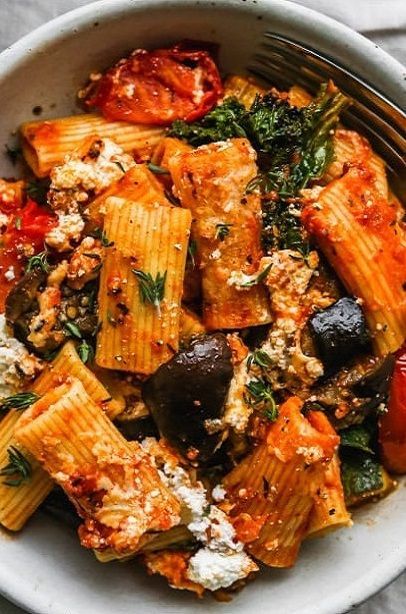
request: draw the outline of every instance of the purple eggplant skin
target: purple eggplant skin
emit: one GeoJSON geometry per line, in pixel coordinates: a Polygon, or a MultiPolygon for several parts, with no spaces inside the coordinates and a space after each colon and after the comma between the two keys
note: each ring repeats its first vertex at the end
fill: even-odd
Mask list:
{"type": "Polygon", "coordinates": [[[318,354],[324,365],[326,374],[331,374],[337,371],[356,355],[367,351],[370,347],[370,339],[365,318],[361,308],[355,299],[350,297],[343,297],[327,308],[317,312],[310,318],[308,323],[318,354]]]}
{"type": "Polygon", "coordinates": [[[209,421],[222,419],[225,402],[233,374],[232,355],[225,335],[222,332],[198,337],[192,341],[188,347],[178,353],[168,362],[161,366],[143,385],[142,396],[158,427],[160,434],[182,454],[191,460],[201,463],[207,462],[221,443],[222,433],[211,431],[209,421]]]}

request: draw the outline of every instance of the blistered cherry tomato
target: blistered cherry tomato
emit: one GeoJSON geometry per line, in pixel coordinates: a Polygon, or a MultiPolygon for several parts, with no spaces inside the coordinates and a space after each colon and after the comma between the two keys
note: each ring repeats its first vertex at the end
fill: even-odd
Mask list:
{"type": "Polygon", "coordinates": [[[388,411],[381,418],[379,422],[379,440],[384,463],[387,468],[396,473],[406,473],[406,343],[397,353],[393,375],[390,387],[388,406],[388,411]]]}
{"type": "Polygon", "coordinates": [[[203,116],[212,108],[223,93],[221,80],[217,67],[207,50],[186,49],[181,44],[171,48],[155,50],[151,52],[141,49],[134,51],[129,58],[120,61],[100,78],[90,90],[85,102],[90,107],[98,107],[107,119],[149,124],[167,125],[178,119],[193,121],[203,116]]]}

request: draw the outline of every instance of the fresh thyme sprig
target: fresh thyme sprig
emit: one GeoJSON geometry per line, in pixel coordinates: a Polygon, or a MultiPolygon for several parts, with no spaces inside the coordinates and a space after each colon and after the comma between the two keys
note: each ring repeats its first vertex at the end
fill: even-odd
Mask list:
{"type": "Polygon", "coordinates": [[[256,349],[250,355],[247,360],[247,370],[248,372],[253,364],[261,368],[266,369],[272,365],[272,360],[268,353],[264,350],[260,349],[256,349]]]}
{"type": "Polygon", "coordinates": [[[33,256],[29,259],[25,271],[29,272],[35,269],[41,269],[44,273],[48,273],[50,269],[50,265],[47,258],[48,254],[47,251],[43,251],[33,256]]]}
{"type": "Polygon", "coordinates": [[[33,392],[21,392],[14,395],[4,398],[0,403],[0,413],[5,413],[12,409],[20,410],[24,410],[26,409],[40,398],[40,396],[33,392]]]}
{"type": "Polygon", "coordinates": [[[268,264],[264,269],[261,273],[260,273],[254,278],[240,284],[239,283],[240,287],[251,287],[260,283],[266,278],[272,266],[272,264],[268,264]]]}
{"type": "Polygon", "coordinates": [[[7,478],[3,480],[4,484],[11,487],[17,487],[26,481],[29,480],[32,474],[32,468],[30,463],[26,457],[14,446],[10,446],[7,450],[9,463],[0,470],[0,476],[7,478]]]}
{"type": "Polygon", "coordinates": [[[166,276],[167,278],[167,270],[162,275],[159,271],[154,279],[150,273],[146,273],[138,269],[132,269],[133,274],[137,277],[139,284],[140,294],[142,302],[154,305],[160,315],[161,314],[160,307],[160,302],[164,299],[166,276]]]}
{"type": "Polygon", "coordinates": [[[278,416],[278,410],[270,384],[263,377],[257,377],[247,382],[246,387],[248,394],[246,400],[251,406],[261,408],[264,415],[269,421],[275,421],[278,416]]]}
{"type": "Polygon", "coordinates": [[[197,249],[197,245],[195,240],[190,240],[188,247],[188,256],[191,262],[192,266],[192,268],[195,268],[196,263],[195,261],[195,257],[197,249]]]}
{"type": "Polygon", "coordinates": [[[215,238],[221,240],[219,241],[224,241],[224,239],[228,236],[230,232],[230,228],[233,224],[222,223],[218,223],[217,225],[216,223],[216,229],[215,238]]]}

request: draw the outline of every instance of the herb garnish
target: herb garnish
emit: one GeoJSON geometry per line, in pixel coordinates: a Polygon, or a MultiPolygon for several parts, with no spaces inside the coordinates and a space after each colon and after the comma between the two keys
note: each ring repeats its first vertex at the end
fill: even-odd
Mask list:
{"type": "Polygon", "coordinates": [[[50,266],[46,256],[48,255],[47,251],[43,251],[29,258],[25,271],[29,272],[35,269],[41,269],[44,273],[48,273],[50,269],[50,266]]]}
{"type": "Polygon", "coordinates": [[[246,384],[246,388],[250,396],[246,400],[252,406],[261,408],[264,415],[269,421],[275,421],[278,416],[278,409],[273,394],[270,383],[260,376],[251,380],[246,384]]]}
{"type": "Polygon", "coordinates": [[[149,303],[155,306],[160,316],[160,302],[164,299],[166,276],[167,278],[167,270],[162,275],[159,271],[154,279],[150,273],[146,273],[138,269],[132,269],[133,274],[137,277],[139,283],[140,295],[143,303],[149,303]]]}
{"type": "Polygon", "coordinates": [[[195,240],[190,240],[188,245],[188,249],[187,252],[193,268],[195,268],[196,263],[195,262],[195,256],[197,249],[197,244],[195,240]]]}
{"type": "Polygon", "coordinates": [[[14,225],[17,230],[21,230],[22,222],[22,218],[19,216],[18,216],[15,218],[14,225]]]}
{"type": "Polygon", "coordinates": [[[151,162],[150,161],[147,165],[148,169],[155,174],[160,175],[167,175],[169,174],[169,170],[165,168],[158,165],[154,164],[151,162]]]}
{"type": "Polygon", "coordinates": [[[0,406],[0,412],[6,412],[12,409],[20,410],[24,410],[26,409],[40,398],[40,396],[33,392],[21,392],[14,395],[7,397],[1,401],[0,406]]]}
{"type": "Polygon", "coordinates": [[[78,346],[77,351],[80,358],[84,364],[91,362],[94,360],[94,350],[92,346],[85,341],[83,340],[81,344],[78,346]]]}
{"type": "Polygon", "coordinates": [[[256,349],[250,355],[247,360],[247,370],[248,372],[253,364],[261,368],[266,369],[272,365],[272,360],[268,353],[264,350],[260,349],[256,349]]]}
{"type": "Polygon", "coordinates": [[[81,340],[82,338],[82,334],[80,330],[77,325],[72,322],[67,321],[64,325],[64,330],[67,335],[81,340]]]}
{"type": "Polygon", "coordinates": [[[26,457],[14,446],[10,446],[7,451],[9,461],[7,465],[0,470],[0,476],[7,477],[3,482],[4,484],[11,487],[17,487],[30,478],[32,474],[32,468],[30,463],[26,457]]]}
{"type": "Polygon", "coordinates": [[[244,287],[246,288],[251,287],[260,283],[266,278],[272,266],[272,264],[268,264],[264,269],[261,273],[260,273],[254,278],[240,284],[239,285],[240,287],[244,287]]]}
{"type": "Polygon", "coordinates": [[[28,183],[26,190],[27,195],[32,199],[39,204],[45,205],[47,202],[47,194],[50,187],[50,179],[44,179],[42,180],[35,180],[28,183]]]}
{"type": "Polygon", "coordinates": [[[228,236],[230,232],[230,227],[234,224],[223,223],[219,223],[217,224],[216,225],[216,229],[215,238],[221,240],[219,241],[224,241],[224,239],[228,236]]]}
{"type": "Polygon", "coordinates": [[[109,240],[105,232],[105,231],[98,227],[97,227],[93,229],[93,231],[88,235],[90,236],[101,241],[103,247],[109,247],[114,245],[114,242],[110,241],[109,240]]]}

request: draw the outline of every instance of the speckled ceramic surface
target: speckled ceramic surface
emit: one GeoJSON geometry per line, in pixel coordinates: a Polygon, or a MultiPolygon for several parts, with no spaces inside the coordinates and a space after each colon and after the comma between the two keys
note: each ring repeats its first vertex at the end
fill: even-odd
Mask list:
{"type": "MultiPolygon", "coordinates": [[[[363,600],[386,584],[406,567],[406,489],[402,486],[390,497],[355,514],[355,527],[305,544],[297,567],[290,571],[266,571],[229,604],[217,604],[211,600],[196,602],[191,596],[168,589],[160,579],[150,578],[134,564],[98,564],[92,554],[80,548],[75,535],[63,526],[39,514],[18,537],[0,533],[0,591],[26,609],[37,614],[150,614],[154,612],[183,613],[194,611],[242,614],[338,614],[363,600]]],[[[263,32],[267,29],[296,38],[337,59],[368,79],[402,107],[406,99],[406,88],[402,67],[379,49],[344,26],[299,6],[277,0],[224,0],[220,1],[158,0],[106,0],[82,8],[40,28],[0,56],[0,148],[11,139],[11,133],[20,122],[31,118],[33,106],[42,105],[44,117],[62,115],[75,111],[74,92],[91,70],[103,68],[132,48],[139,46],[152,47],[184,37],[215,40],[222,44],[221,63],[225,70],[239,71],[245,67],[261,41],[263,32]]],[[[0,162],[0,176],[12,173],[5,163],[0,162]]]]}

